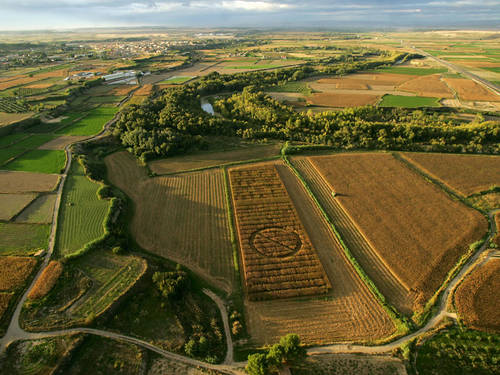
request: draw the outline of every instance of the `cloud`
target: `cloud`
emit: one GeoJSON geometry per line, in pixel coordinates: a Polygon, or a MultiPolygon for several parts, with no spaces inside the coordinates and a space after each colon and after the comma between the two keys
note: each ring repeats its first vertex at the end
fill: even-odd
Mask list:
{"type": "Polygon", "coordinates": [[[473,25],[482,26],[497,26],[500,15],[500,1],[496,0],[356,0],[352,1],[344,0],[205,0],[0,0],[0,29],[47,28],[93,26],[123,26],[132,25],[210,27],[227,26],[268,27],[378,27],[385,28],[393,26],[415,27],[457,27],[473,25]]]}

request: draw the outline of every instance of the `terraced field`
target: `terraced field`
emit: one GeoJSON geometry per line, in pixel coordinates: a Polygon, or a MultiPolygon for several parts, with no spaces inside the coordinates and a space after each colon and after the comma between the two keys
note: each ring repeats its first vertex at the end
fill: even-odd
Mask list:
{"type": "Polygon", "coordinates": [[[313,167],[306,157],[294,157],[290,160],[303,177],[337,229],[346,245],[360,264],[364,270],[391,304],[404,314],[411,315],[414,297],[398,280],[396,276],[392,273],[390,269],[378,255],[367,239],[360,231],[352,219],[335,198],[332,194],[332,190],[322,176],[315,172],[313,167]]]}

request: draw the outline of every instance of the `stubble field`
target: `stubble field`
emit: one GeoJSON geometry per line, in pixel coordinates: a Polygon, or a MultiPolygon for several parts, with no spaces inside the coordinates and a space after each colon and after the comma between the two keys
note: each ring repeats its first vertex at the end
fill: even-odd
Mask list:
{"type": "Polygon", "coordinates": [[[362,153],[312,157],[309,160],[337,194],[336,198],[374,248],[383,262],[388,266],[407,290],[417,294],[413,308],[419,310],[444,281],[445,276],[471,244],[481,238],[487,231],[486,220],[476,211],[468,208],[461,203],[452,200],[438,188],[427,182],[389,154],[377,153],[362,153]]]}
{"type": "Polygon", "coordinates": [[[286,190],[274,166],[269,164],[264,166],[231,169],[229,175],[240,244],[247,297],[252,300],[259,300],[273,298],[282,298],[322,294],[328,291],[330,284],[315,249],[312,245],[286,190]]]}
{"type": "Polygon", "coordinates": [[[426,153],[404,153],[401,155],[426,173],[442,182],[452,189],[465,196],[487,190],[494,186],[500,186],[500,157],[487,155],[473,155],[426,153]]]}
{"type": "Polygon", "coordinates": [[[487,261],[471,273],[456,290],[455,299],[455,303],[459,315],[468,327],[491,332],[500,333],[500,317],[497,304],[498,298],[498,291],[500,288],[500,259],[495,258],[487,261]]]}
{"type": "Polygon", "coordinates": [[[191,268],[218,286],[229,292],[233,290],[236,280],[224,192],[224,177],[220,170],[212,170],[165,177],[148,178],[145,168],[138,166],[136,158],[125,152],[111,154],[105,159],[108,170],[108,176],[111,182],[126,193],[134,201],[135,209],[130,228],[133,236],[140,246],[149,251],[166,257],[191,268]]]}

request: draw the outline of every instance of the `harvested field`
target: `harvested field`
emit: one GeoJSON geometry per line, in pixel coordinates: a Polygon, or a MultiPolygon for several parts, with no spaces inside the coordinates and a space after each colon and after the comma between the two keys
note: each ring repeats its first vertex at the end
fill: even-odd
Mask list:
{"type": "Polygon", "coordinates": [[[332,107],[351,107],[369,105],[373,105],[377,102],[380,97],[379,95],[363,94],[349,94],[349,95],[337,93],[314,93],[312,96],[307,98],[307,102],[313,105],[332,107]]]}
{"type": "Polygon", "coordinates": [[[28,205],[36,198],[36,194],[0,194],[0,220],[9,221],[10,220],[28,205]]]}
{"type": "Polygon", "coordinates": [[[0,258],[0,291],[14,291],[23,286],[25,281],[29,276],[37,263],[37,260],[31,257],[24,257],[6,256],[0,258]]]}
{"type": "Polygon", "coordinates": [[[32,112],[24,113],[10,113],[0,112],[0,127],[12,124],[32,117],[33,113],[32,112]]]}
{"type": "Polygon", "coordinates": [[[63,268],[62,263],[52,260],[43,271],[28,295],[28,299],[38,299],[44,297],[53,288],[62,272],[63,268]]]}
{"type": "Polygon", "coordinates": [[[89,137],[86,136],[61,136],[59,137],[54,139],[40,146],[38,149],[43,150],[62,150],[68,145],[85,139],[89,137]]]}
{"type": "Polygon", "coordinates": [[[2,320],[3,316],[7,309],[9,305],[9,303],[13,295],[12,293],[0,293],[0,321],[2,320]]]}
{"type": "Polygon", "coordinates": [[[403,153],[401,155],[426,173],[435,178],[454,190],[465,196],[487,190],[493,186],[500,186],[500,156],[479,155],[442,154],[438,153],[403,153]]]}
{"type": "Polygon", "coordinates": [[[36,253],[40,249],[47,248],[50,229],[49,225],[26,224],[10,223],[0,223],[0,255],[28,255],[36,253]]]}
{"type": "Polygon", "coordinates": [[[469,79],[455,78],[443,78],[458,94],[461,100],[470,101],[491,101],[496,102],[500,101],[500,95],[497,95],[490,91],[486,89],[481,85],[469,79]]]}
{"type": "Polygon", "coordinates": [[[150,94],[153,90],[153,85],[151,84],[144,84],[144,85],[134,92],[134,96],[146,96],[150,94]]]}
{"type": "Polygon", "coordinates": [[[51,224],[53,215],[53,210],[56,199],[56,194],[45,194],[41,195],[37,198],[18,215],[15,220],[16,223],[28,223],[51,224]]]}
{"type": "Polygon", "coordinates": [[[109,95],[120,96],[126,96],[133,90],[137,88],[137,86],[133,85],[124,85],[126,86],[122,86],[114,87],[113,89],[109,94],[109,95]]]}
{"type": "Polygon", "coordinates": [[[398,86],[403,83],[412,79],[417,78],[416,76],[405,74],[381,73],[358,73],[356,74],[349,75],[345,78],[359,80],[364,83],[371,86],[398,86]]]}
{"type": "Polygon", "coordinates": [[[173,173],[198,168],[205,168],[217,166],[235,162],[273,157],[279,155],[281,146],[280,142],[272,145],[263,145],[249,146],[244,148],[226,151],[214,152],[174,157],[152,161],[148,165],[153,172],[160,175],[162,174],[173,173]]]}
{"type": "Polygon", "coordinates": [[[332,289],[328,295],[315,298],[308,297],[306,304],[303,299],[272,300],[256,302],[246,301],[247,326],[253,341],[259,345],[270,344],[277,341],[279,337],[291,332],[299,334],[302,341],[308,344],[324,344],[355,340],[360,341],[371,340],[387,336],[394,332],[395,328],[390,319],[366,286],[358,276],[356,271],[346,257],[339,243],[312,199],[292,171],[280,162],[275,162],[277,169],[304,226],[329,278],[332,282],[332,289]]]}
{"type": "Polygon", "coordinates": [[[447,98],[452,98],[454,97],[453,93],[445,83],[441,79],[440,75],[430,75],[426,76],[422,76],[404,83],[397,88],[400,90],[407,91],[415,93],[420,96],[426,97],[447,98]]]}
{"type": "Polygon", "coordinates": [[[51,191],[55,189],[59,179],[59,175],[26,172],[8,171],[0,171],[0,193],[17,193],[40,192],[51,191]]]}
{"type": "Polygon", "coordinates": [[[246,290],[249,300],[259,300],[273,298],[283,298],[326,293],[331,286],[315,249],[312,245],[274,165],[265,166],[231,169],[229,173],[241,251],[246,290]]]}
{"type": "Polygon", "coordinates": [[[125,192],[135,202],[135,212],[131,224],[131,233],[140,246],[150,251],[178,262],[196,271],[219,287],[228,291],[232,291],[236,279],[224,192],[224,180],[222,172],[217,169],[168,177],[149,178],[145,169],[137,164],[137,160],[131,155],[125,152],[119,152],[105,158],[108,169],[108,176],[111,182],[125,192]]]}
{"type": "Polygon", "coordinates": [[[392,271],[407,290],[417,293],[414,309],[422,307],[444,281],[446,275],[470,245],[481,238],[487,231],[486,220],[476,211],[468,208],[461,203],[450,199],[446,194],[398,161],[391,154],[377,153],[358,153],[311,157],[309,160],[337,194],[337,199],[361,232],[376,251],[381,259],[392,271]]]}
{"type": "Polygon", "coordinates": [[[293,157],[291,161],[301,174],[322,206],[340,234],[344,242],[363,269],[388,301],[402,313],[406,315],[411,315],[415,296],[404,287],[393,273],[380,258],[375,250],[368,241],[358,229],[356,225],[333,195],[331,188],[328,184],[314,168],[306,157],[293,157]]]}
{"type": "Polygon", "coordinates": [[[500,333],[500,316],[498,312],[498,291],[500,288],[500,259],[494,258],[487,261],[472,272],[458,287],[455,294],[455,302],[459,315],[468,327],[490,332],[500,333]]]}
{"type": "Polygon", "coordinates": [[[340,78],[324,78],[317,81],[318,84],[325,84],[334,85],[338,89],[347,89],[362,90],[366,90],[370,89],[367,83],[362,80],[358,79],[340,78]]]}

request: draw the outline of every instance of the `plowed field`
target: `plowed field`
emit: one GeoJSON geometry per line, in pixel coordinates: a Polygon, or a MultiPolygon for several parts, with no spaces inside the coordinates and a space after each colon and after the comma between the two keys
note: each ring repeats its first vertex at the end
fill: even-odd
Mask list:
{"type": "Polygon", "coordinates": [[[360,231],[373,246],[379,256],[389,267],[407,289],[418,294],[414,309],[421,307],[433,294],[444,280],[447,273],[455,264],[471,243],[480,239],[487,230],[486,220],[476,211],[468,208],[461,203],[452,200],[438,188],[425,180],[388,154],[376,153],[361,153],[313,157],[309,158],[312,163],[337,194],[336,198],[357,225],[360,231]]]}
{"type": "Polygon", "coordinates": [[[224,179],[220,170],[213,170],[167,177],[148,178],[145,168],[140,167],[132,156],[124,151],[109,156],[105,159],[108,170],[110,181],[125,192],[134,202],[135,210],[131,225],[132,234],[141,247],[192,268],[220,287],[230,291],[236,281],[233,262],[224,192],[224,179]]]}
{"type": "Polygon", "coordinates": [[[487,190],[492,186],[500,186],[500,156],[478,155],[443,154],[431,153],[403,153],[404,158],[408,160],[426,173],[439,180],[454,190],[466,196],[482,191],[487,190]]]}
{"type": "Polygon", "coordinates": [[[457,289],[455,296],[455,302],[459,315],[469,327],[492,332],[500,333],[500,315],[498,309],[498,292],[500,289],[500,259],[497,258],[489,260],[471,273],[457,289]]]}
{"type": "Polygon", "coordinates": [[[56,175],[37,173],[10,171],[0,171],[0,193],[18,193],[51,191],[55,188],[59,177],[56,175]]]}
{"type": "Polygon", "coordinates": [[[328,292],[330,284],[315,250],[302,224],[274,165],[261,166],[233,169],[229,173],[241,250],[247,295],[250,300],[259,300],[273,298],[281,298],[320,294],[328,292]]]}
{"type": "Polygon", "coordinates": [[[335,107],[351,107],[369,105],[375,105],[380,96],[379,95],[363,94],[352,94],[330,93],[315,93],[306,100],[311,104],[320,106],[335,107]]]}

